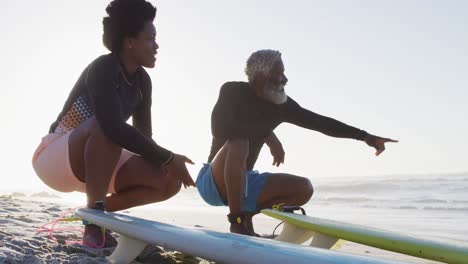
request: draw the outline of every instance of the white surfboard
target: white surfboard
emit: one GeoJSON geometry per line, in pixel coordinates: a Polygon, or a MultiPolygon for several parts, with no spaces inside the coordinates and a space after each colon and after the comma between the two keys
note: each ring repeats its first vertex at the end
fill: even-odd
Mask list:
{"type": "Polygon", "coordinates": [[[121,214],[105,212],[89,209],[78,209],[77,214],[84,219],[113,231],[120,235],[117,247],[109,259],[112,263],[128,263],[138,256],[145,247],[149,243],[221,263],[250,264],[259,264],[263,263],[276,264],[292,263],[297,264],[340,264],[344,263],[351,264],[377,264],[400,263],[400,262],[382,260],[303,246],[266,239],[213,231],[208,229],[193,227],[186,227],[161,223],[121,214]]]}
{"type": "Polygon", "coordinates": [[[264,209],[262,213],[277,219],[284,221],[285,225],[280,235],[274,239],[281,241],[301,244],[312,238],[310,246],[315,247],[333,249],[334,246],[340,239],[374,247],[417,257],[448,263],[459,264],[468,263],[468,248],[460,245],[451,244],[427,240],[384,230],[314,217],[299,214],[289,213],[271,209],[264,209]]]}

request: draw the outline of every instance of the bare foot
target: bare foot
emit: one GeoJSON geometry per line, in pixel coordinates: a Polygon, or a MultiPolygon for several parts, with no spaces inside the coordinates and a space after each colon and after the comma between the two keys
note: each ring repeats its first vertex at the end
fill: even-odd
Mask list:
{"type": "Polygon", "coordinates": [[[251,215],[250,217],[246,217],[246,223],[245,221],[246,227],[252,235],[253,236],[260,237],[260,235],[256,233],[255,233],[252,220],[252,219],[251,215]]]}
{"type": "Polygon", "coordinates": [[[85,226],[85,231],[83,237],[83,241],[85,245],[95,248],[101,248],[114,247],[117,245],[117,241],[111,234],[109,230],[106,230],[104,234],[103,233],[102,228],[98,226],[93,224],[90,224],[85,226]]]}
{"type": "Polygon", "coordinates": [[[255,233],[251,231],[246,227],[242,224],[234,224],[232,223],[230,227],[230,232],[233,233],[250,236],[256,236],[256,234],[255,233]]]}

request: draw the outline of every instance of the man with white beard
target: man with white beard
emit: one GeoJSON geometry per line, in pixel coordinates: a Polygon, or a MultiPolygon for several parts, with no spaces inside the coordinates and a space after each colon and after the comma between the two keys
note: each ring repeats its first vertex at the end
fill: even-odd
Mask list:
{"type": "Polygon", "coordinates": [[[291,98],[286,95],[284,88],[288,80],[285,75],[280,51],[271,50],[260,50],[253,53],[247,61],[245,71],[249,82],[227,82],[221,87],[218,100],[212,112],[211,123],[213,138],[208,163],[203,166],[197,178],[196,185],[201,196],[209,204],[215,206],[229,206],[230,212],[228,217],[231,232],[247,235],[258,236],[253,230],[252,218],[259,210],[279,204],[294,206],[301,206],[308,202],[313,193],[313,188],[308,178],[282,173],[259,173],[253,169],[262,146],[266,143],[273,157],[273,165],[279,166],[284,161],[285,153],[280,142],[273,131],[281,122],[287,122],[334,137],[347,138],[363,141],[377,150],[376,156],[384,151],[386,142],[396,142],[395,140],[378,137],[328,117],[322,116],[303,108],[291,98]]]}

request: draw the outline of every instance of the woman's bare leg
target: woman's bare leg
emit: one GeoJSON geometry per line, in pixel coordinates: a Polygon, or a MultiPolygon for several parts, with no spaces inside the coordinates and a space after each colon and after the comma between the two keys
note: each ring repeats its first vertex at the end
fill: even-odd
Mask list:
{"type": "Polygon", "coordinates": [[[141,205],[164,201],[177,194],[180,190],[182,182],[177,177],[168,174],[164,167],[156,167],[152,165],[139,156],[134,155],[121,167],[117,173],[115,181],[115,188],[116,192],[106,198],[106,209],[109,211],[117,211],[141,205]]]}
{"type": "MultiPolygon", "coordinates": [[[[95,118],[93,117],[84,122],[71,133],[69,140],[69,154],[70,164],[75,176],[81,181],[86,183],[87,205],[90,209],[94,207],[96,201],[105,201],[105,208],[110,211],[115,211],[150,203],[165,200],[174,195],[180,190],[181,183],[177,179],[177,177],[171,177],[166,172],[164,168],[156,168],[136,155],[131,158],[121,167],[116,176],[115,185],[116,193],[106,198],[109,185],[113,172],[123,149],[105,136],[95,118]]],[[[99,227],[92,225],[87,225],[83,239],[86,243],[93,245],[100,245],[102,242],[102,235],[99,227]]],[[[115,239],[108,236],[105,246],[115,246],[115,239]]]]}
{"type": "Polygon", "coordinates": [[[94,207],[96,201],[104,201],[106,196],[112,173],[119,159],[122,148],[105,136],[96,119],[93,117],[85,121],[72,132],[69,139],[69,155],[71,167],[76,177],[81,181],[86,183],[87,205],[90,209],[94,207]]]}

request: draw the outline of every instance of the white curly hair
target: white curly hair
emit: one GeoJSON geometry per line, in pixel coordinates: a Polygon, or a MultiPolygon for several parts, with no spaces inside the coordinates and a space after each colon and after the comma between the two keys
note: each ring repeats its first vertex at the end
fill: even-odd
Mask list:
{"type": "Polygon", "coordinates": [[[260,75],[267,76],[271,70],[275,62],[281,59],[281,53],[276,50],[265,49],[263,50],[258,50],[251,54],[246,63],[245,72],[248,78],[249,83],[251,83],[255,80],[256,76],[260,75]]]}

